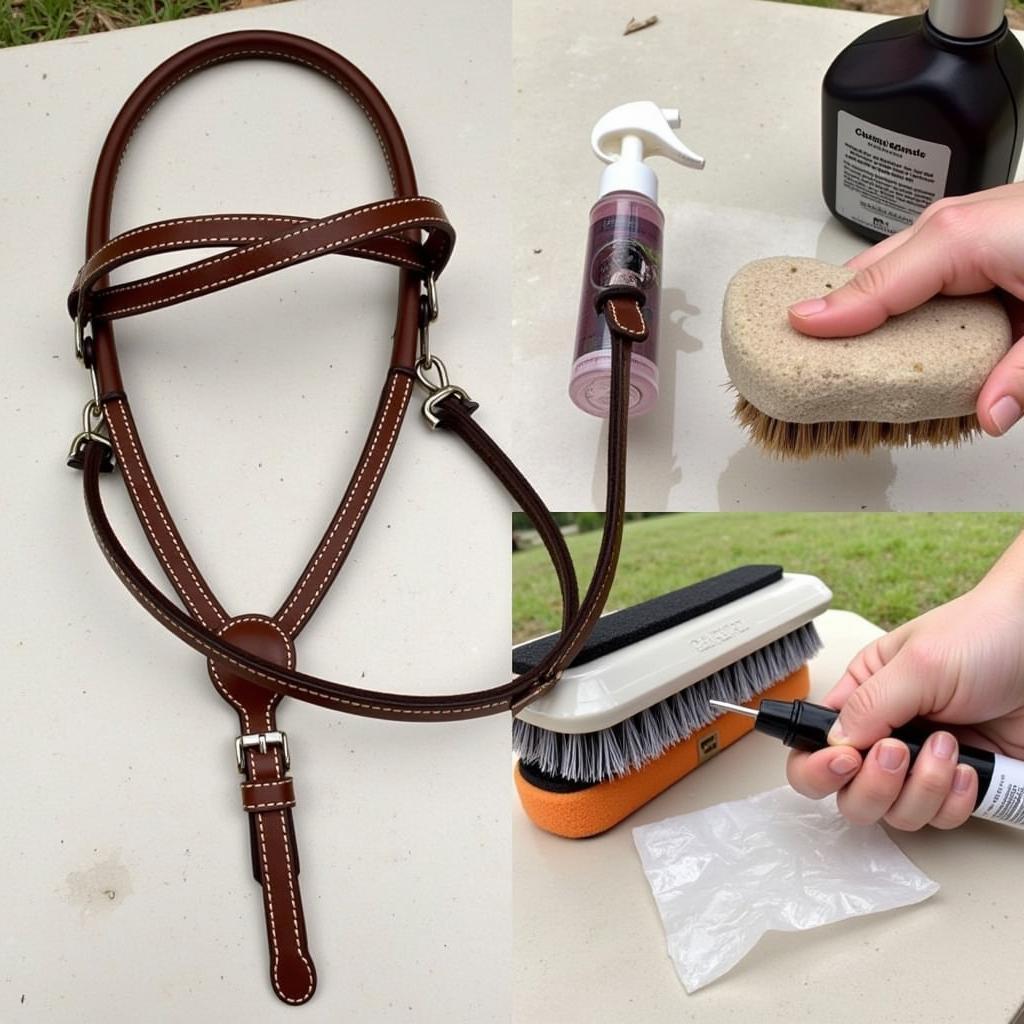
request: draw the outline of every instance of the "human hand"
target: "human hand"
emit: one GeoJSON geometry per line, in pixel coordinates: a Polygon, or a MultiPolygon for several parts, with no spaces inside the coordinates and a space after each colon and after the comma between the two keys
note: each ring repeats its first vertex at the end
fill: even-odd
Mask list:
{"type": "Polygon", "coordinates": [[[858,272],[849,283],[823,296],[795,304],[789,311],[790,324],[802,333],[823,339],[856,336],[880,326],[890,317],[912,309],[938,294],[966,296],[1000,288],[1017,342],[991,372],[978,397],[976,411],[983,430],[994,437],[1006,433],[1024,414],[1024,299],[1024,183],[1016,183],[969,195],[939,200],[924,211],[915,224],[858,255],[846,265],[858,272]]]}
{"type": "Polygon", "coordinates": [[[788,779],[795,790],[816,800],[837,791],[839,810],[852,822],[863,825],[882,819],[897,829],[916,830],[927,824],[948,829],[964,823],[973,811],[979,782],[974,768],[957,764],[958,742],[1024,759],[1024,576],[1020,571],[1024,547],[1022,536],[980,584],[966,594],[911,621],[864,648],[822,703],[841,711],[830,735],[830,747],[811,753],[791,752],[787,768],[788,779]],[[938,730],[928,739],[908,775],[909,751],[904,743],[888,737],[891,730],[919,716],[935,722],[938,730]]]}

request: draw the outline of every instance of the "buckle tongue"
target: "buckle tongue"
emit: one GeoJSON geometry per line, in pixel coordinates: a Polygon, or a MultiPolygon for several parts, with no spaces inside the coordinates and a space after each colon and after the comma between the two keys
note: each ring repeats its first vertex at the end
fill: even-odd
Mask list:
{"type": "Polygon", "coordinates": [[[282,750],[285,771],[290,770],[290,757],[286,733],[279,731],[272,732],[242,735],[236,738],[236,760],[238,771],[242,774],[246,773],[244,752],[248,749],[258,748],[260,753],[266,753],[269,745],[281,746],[282,750]]]}

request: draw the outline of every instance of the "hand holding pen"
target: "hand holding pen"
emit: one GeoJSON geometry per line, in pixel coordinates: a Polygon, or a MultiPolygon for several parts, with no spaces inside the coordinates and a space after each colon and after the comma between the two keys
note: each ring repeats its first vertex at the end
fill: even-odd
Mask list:
{"type": "Polygon", "coordinates": [[[813,752],[793,751],[786,769],[791,786],[806,796],[819,799],[836,791],[840,810],[852,823],[864,824],[882,819],[897,829],[916,830],[928,824],[946,829],[964,824],[978,803],[979,783],[977,768],[958,762],[961,743],[1024,761],[1024,535],[1020,536],[973,590],[903,625],[863,649],[822,703],[841,711],[828,736],[828,746],[813,752]],[[889,734],[916,718],[928,718],[932,729],[912,765],[908,745],[889,734]]]}

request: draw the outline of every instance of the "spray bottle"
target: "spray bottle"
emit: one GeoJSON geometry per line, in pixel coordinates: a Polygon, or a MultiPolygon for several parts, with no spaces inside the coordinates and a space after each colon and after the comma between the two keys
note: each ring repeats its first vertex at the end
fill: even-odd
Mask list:
{"type": "Polygon", "coordinates": [[[704,168],[704,160],[684,145],[670,129],[680,126],[679,110],[660,108],[649,100],[620,105],[597,120],[590,141],[597,156],[608,165],[601,175],[599,199],[592,208],[578,322],[575,354],[569,388],[570,398],[582,410],[598,417],[608,416],[611,370],[611,335],[603,317],[595,308],[596,291],[610,284],[629,284],[642,288],[646,294],[644,317],[650,329],[646,341],[632,346],[630,416],[646,413],[654,406],[658,391],[657,333],[662,273],[662,238],[664,216],[657,204],[658,179],[644,161],[648,156],[662,156],[697,170],[704,168]]]}

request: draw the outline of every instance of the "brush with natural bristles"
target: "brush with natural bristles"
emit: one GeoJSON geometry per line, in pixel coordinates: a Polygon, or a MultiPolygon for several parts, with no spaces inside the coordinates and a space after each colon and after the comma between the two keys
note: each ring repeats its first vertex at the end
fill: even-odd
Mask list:
{"type": "MultiPolygon", "coordinates": [[[[561,835],[581,837],[609,828],[714,753],[749,731],[749,724],[735,717],[721,720],[708,703],[711,698],[742,704],[766,695],[782,699],[807,695],[806,663],[821,645],[811,619],[829,605],[830,591],[815,577],[783,573],[779,566],[747,566],[602,618],[580,653],[552,691],[520,712],[513,722],[513,744],[519,756],[515,779],[525,810],[539,826],[561,835]]],[[[556,638],[552,635],[514,649],[513,668],[520,673],[542,658],[556,638]]]]}
{"type": "Polygon", "coordinates": [[[761,448],[778,457],[805,458],[912,445],[955,445],[971,440],[982,431],[974,410],[983,383],[1013,342],[1009,319],[1002,305],[992,295],[937,297],[863,335],[844,339],[816,339],[800,333],[789,324],[787,310],[794,302],[825,294],[851,280],[855,271],[806,258],[784,257],[756,261],[739,270],[727,288],[722,317],[723,355],[737,399],[734,416],[761,448]]]}
{"type": "Polygon", "coordinates": [[[945,446],[969,442],[982,433],[976,414],[906,423],[855,421],[796,423],[778,419],[763,413],[742,396],[738,396],[734,410],[734,417],[749,433],[753,441],[770,454],[782,458],[808,459],[818,455],[839,456],[852,452],[869,453],[877,447],[895,448],[920,445],[945,446]]]}

